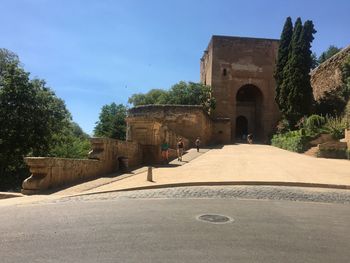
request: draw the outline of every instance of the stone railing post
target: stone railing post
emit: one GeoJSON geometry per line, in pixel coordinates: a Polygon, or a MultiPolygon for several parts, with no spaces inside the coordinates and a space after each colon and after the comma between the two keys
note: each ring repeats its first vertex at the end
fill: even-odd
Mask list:
{"type": "Polygon", "coordinates": [[[89,153],[89,159],[94,159],[102,161],[105,160],[105,143],[104,138],[90,138],[91,147],[92,149],[89,153]]]}
{"type": "Polygon", "coordinates": [[[26,157],[25,160],[26,163],[29,167],[31,174],[31,176],[24,180],[22,184],[22,194],[34,194],[41,190],[44,190],[48,188],[50,183],[51,177],[51,171],[53,158],[47,157],[26,157]]]}
{"type": "Polygon", "coordinates": [[[92,138],[90,139],[92,150],[89,154],[89,159],[94,159],[98,160],[102,162],[105,170],[107,171],[105,172],[110,172],[116,169],[117,169],[117,140],[109,138],[92,138]]]}

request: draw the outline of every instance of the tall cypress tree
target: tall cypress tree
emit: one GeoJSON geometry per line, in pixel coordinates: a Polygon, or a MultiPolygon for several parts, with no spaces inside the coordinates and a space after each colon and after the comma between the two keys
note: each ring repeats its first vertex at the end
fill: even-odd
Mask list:
{"type": "Polygon", "coordinates": [[[310,49],[313,39],[313,34],[316,32],[312,21],[306,21],[303,27],[301,18],[298,18],[295,23],[292,40],[290,44],[288,59],[283,71],[283,78],[280,90],[280,101],[283,105],[281,110],[290,123],[292,127],[296,124],[299,119],[305,115],[309,114],[311,109],[313,96],[312,95],[312,90],[310,82],[310,75],[309,75],[312,64],[312,53],[310,49]]]}
{"type": "Polygon", "coordinates": [[[280,109],[283,107],[283,101],[280,96],[281,84],[282,86],[283,80],[283,70],[288,60],[288,56],[293,33],[293,28],[292,21],[290,17],[287,17],[281,35],[279,46],[277,59],[275,73],[274,72],[274,77],[276,81],[276,89],[275,100],[280,109]]]}
{"type": "Polygon", "coordinates": [[[310,71],[312,67],[313,61],[312,57],[311,44],[314,38],[313,34],[317,32],[314,28],[314,24],[311,20],[307,20],[304,24],[300,37],[301,58],[303,59],[302,66],[303,66],[302,71],[302,82],[300,86],[298,86],[302,95],[300,102],[301,110],[300,114],[304,115],[309,114],[312,108],[313,100],[313,94],[310,79],[310,71]]]}
{"type": "Polygon", "coordinates": [[[290,122],[293,127],[295,125],[300,116],[299,111],[300,113],[299,103],[298,99],[303,95],[299,93],[298,87],[302,82],[302,75],[303,61],[301,52],[300,39],[301,34],[302,30],[302,22],[300,18],[297,18],[294,27],[292,39],[290,45],[289,51],[288,60],[283,70],[283,80],[280,89],[280,102],[282,106],[281,111],[290,122]]]}

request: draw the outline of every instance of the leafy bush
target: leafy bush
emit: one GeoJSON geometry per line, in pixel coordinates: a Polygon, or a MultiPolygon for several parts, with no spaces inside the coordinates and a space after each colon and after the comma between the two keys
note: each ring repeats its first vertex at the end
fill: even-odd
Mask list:
{"type": "Polygon", "coordinates": [[[325,131],[332,135],[333,138],[338,140],[344,137],[344,130],[346,129],[347,125],[346,118],[336,117],[327,116],[325,126],[324,124],[325,131]]]}
{"type": "Polygon", "coordinates": [[[271,140],[271,144],[274,146],[287,150],[300,153],[306,150],[310,137],[302,132],[302,130],[297,130],[299,131],[290,131],[286,133],[274,135],[272,139],[271,140]]]}
{"type": "Polygon", "coordinates": [[[316,115],[312,115],[306,119],[305,124],[305,129],[310,132],[313,133],[320,133],[320,130],[326,122],[326,119],[322,116],[316,115]]]}

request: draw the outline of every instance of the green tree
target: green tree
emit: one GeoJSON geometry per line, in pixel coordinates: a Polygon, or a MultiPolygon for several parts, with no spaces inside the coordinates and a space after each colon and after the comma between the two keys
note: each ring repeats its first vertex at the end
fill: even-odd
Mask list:
{"type": "Polygon", "coordinates": [[[276,69],[274,75],[274,77],[276,81],[276,89],[275,100],[280,109],[281,108],[283,107],[284,100],[281,96],[281,91],[280,93],[282,82],[283,84],[283,71],[285,66],[286,66],[288,59],[289,51],[293,33],[293,28],[292,21],[290,17],[287,17],[283,29],[280,40],[277,59],[276,65],[276,69]]]}
{"type": "Polygon", "coordinates": [[[0,48],[0,75],[1,77],[4,70],[5,70],[8,64],[20,65],[19,64],[19,59],[17,55],[9,50],[2,48],[0,48]]]}
{"type": "MultiPolygon", "coordinates": [[[[302,23],[300,18],[298,18],[295,23],[293,33],[292,39],[290,45],[287,63],[283,69],[283,77],[281,86],[280,91],[280,105],[281,105],[280,109],[283,114],[287,117],[288,121],[290,121],[293,113],[294,113],[293,109],[293,105],[290,105],[295,103],[293,100],[295,96],[293,96],[295,91],[294,86],[299,84],[301,82],[300,77],[301,77],[300,66],[301,61],[300,57],[299,46],[299,39],[301,34],[302,28],[302,23]]],[[[297,121],[292,122],[292,127],[297,121]]]]}
{"type": "Polygon", "coordinates": [[[288,60],[283,70],[283,79],[280,91],[280,96],[281,110],[284,115],[291,124],[293,128],[301,117],[310,113],[312,102],[312,90],[310,82],[310,77],[309,73],[312,65],[312,54],[310,49],[313,38],[313,34],[316,33],[312,21],[306,21],[303,26],[300,18],[297,18],[294,27],[294,29],[289,51],[288,60]]]}
{"type": "Polygon", "coordinates": [[[166,104],[167,98],[167,91],[160,89],[153,89],[151,90],[145,94],[140,93],[138,94],[133,94],[128,100],[129,103],[134,105],[135,106],[143,105],[158,104],[166,104]]]}
{"type": "Polygon", "coordinates": [[[311,69],[314,69],[319,66],[319,63],[317,57],[317,55],[314,51],[311,55],[312,63],[311,69]]]}
{"type": "Polygon", "coordinates": [[[99,120],[96,124],[94,131],[94,135],[98,137],[107,137],[117,139],[124,140],[126,136],[126,123],[125,119],[127,114],[127,107],[122,104],[117,105],[116,103],[112,103],[109,105],[104,105],[101,110],[101,112],[99,116],[99,120]]]}
{"type": "Polygon", "coordinates": [[[322,53],[321,54],[318,59],[318,64],[321,64],[322,63],[331,57],[336,54],[340,51],[341,51],[341,48],[339,48],[333,45],[330,45],[327,50],[322,53]]]}
{"type": "MultiPolygon", "coordinates": [[[[35,79],[29,82],[33,87],[37,95],[35,105],[35,116],[30,119],[32,126],[32,130],[35,137],[40,138],[40,140],[33,140],[32,145],[32,154],[35,156],[44,156],[48,155],[50,150],[55,142],[53,137],[61,133],[66,127],[70,127],[71,123],[71,115],[67,109],[63,100],[57,97],[51,89],[47,87],[44,80],[35,79]]],[[[63,158],[67,156],[59,156],[63,158]]]]}
{"type": "Polygon", "coordinates": [[[27,155],[44,156],[48,153],[52,144],[54,134],[59,132],[62,127],[70,120],[70,115],[65,106],[63,101],[56,97],[54,93],[46,86],[44,81],[40,80],[29,80],[29,74],[20,67],[18,59],[13,55],[9,57],[5,51],[5,57],[0,54],[1,59],[0,90],[0,184],[2,189],[6,189],[12,185],[18,185],[27,175],[28,171],[25,166],[22,158],[27,155]]]}
{"type": "Polygon", "coordinates": [[[89,139],[88,141],[89,136],[84,132],[78,124],[74,122],[70,122],[69,124],[63,127],[59,133],[54,134],[53,138],[53,142],[49,152],[48,152],[47,156],[57,157],[72,158],[87,158],[89,150],[91,149],[89,139]]]}
{"type": "Polygon", "coordinates": [[[307,20],[304,24],[302,30],[300,38],[300,43],[302,63],[302,81],[301,85],[297,87],[299,91],[301,109],[300,110],[300,115],[305,115],[309,114],[312,110],[312,105],[314,104],[313,95],[313,91],[311,86],[310,73],[314,62],[312,57],[311,44],[314,39],[314,35],[317,31],[315,30],[313,22],[311,20],[307,20]]]}
{"type": "Polygon", "coordinates": [[[128,102],[135,106],[151,104],[159,104],[182,105],[201,105],[209,112],[210,110],[215,108],[215,98],[212,97],[212,87],[198,83],[181,81],[174,85],[168,90],[154,89],[145,94],[135,94],[130,97],[128,102]]]}
{"type": "Polygon", "coordinates": [[[79,138],[84,139],[88,139],[90,136],[84,132],[80,126],[75,122],[71,122],[70,124],[72,131],[73,136],[79,138]]]}

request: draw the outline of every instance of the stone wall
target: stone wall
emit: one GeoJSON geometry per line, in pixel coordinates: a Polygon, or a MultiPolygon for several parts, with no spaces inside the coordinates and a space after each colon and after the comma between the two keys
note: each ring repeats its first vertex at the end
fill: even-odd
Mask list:
{"type": "Polygon", "coordinates": [[[198,124],[201,128],[204,123],[210,123],[209,117],[203,112],[202,107],[198,106],[160,105],[147,105],[145,106],[141,106],[130,109],[127,118],[127,140],[135,142],[141,145],[143,156],[143,163],[148,164],[160,163],[162,160],[160,146],[164,140],[168,142],[170,149],[170,158],[175,158],[178,138],[181,137],[184,143],[185,150],[192,147],[196,137],[193,136],[198,133],[196,136],[203,136],[204,140],[204,144],[208,142],[211,135],[206,131],[200,131],[198,124]],[[191,139],[187,138],[192,135],[191,139]]]}
{"type": "Polygon", "coordinates": [[[132,140],[134,140],[144,145],[160,145],[163,139],[166,138],[171,146],[175,146],[177,137],[182,137],[188,140],[187,147],[193,147],[197,137],[201,137],[202,145],[206,145],[211,142],[212,136],[213,123],[207,114],[203,111],[202,106],[180,105],[148,105],[135,107],[129,110],[127,120],[129,132],[132,140]]]}
{"type": "Polygon", "coordinates": [[[213,143],[218,144],[229,144],[231,141],[231,119],[229,118],[218,118],[214,120],[213,139],[213,143]]]}
{"type": "Polygon", "coordinates": [[[311,83],[313,90],[314,98],[317,100],[321,99],[326,92],[330,92],[338,89],[342,84],[342,80],[341,67],[348,56],[350,56],[350,45],[324,62],[311,72],[311,83]]]}
{"type": "Polygon", "coordinates": [[[25,162],[29,166],[31,174],[29,178],[25,179],[22,185],[22,193],[27,194],[34,194],[47,189],[56,188],[65,185],[83,181],[117,171],[118,169],[118,157],[129,157],[129,166],[136,166],[142,163],[142,150],[141,146],[134,142],[125,142],[107,138],[91,138],[92,150],[89,154],[89,159],[73,159],[63,158],[41,157],[29,157],[25,158],[25,162]]]}
{"type": "Polygon", "coordinates": [[[200,79],[203,84],[212,86],[212,71],[213,49],[212,47],[213,41],[211,40],[208,45],[207,49],[205,50],[203,55],[201,59],[200,60],[200,79]]]}
{"type": "Polygon", "coordinates": [[[118,140],[117,143],[117,158],[122,157],[127,157],[129,166],[132,167],[140,165],[143,161],[143,151],[142,147],[139,143],[130,141],[122,141],[118,140]]]}

